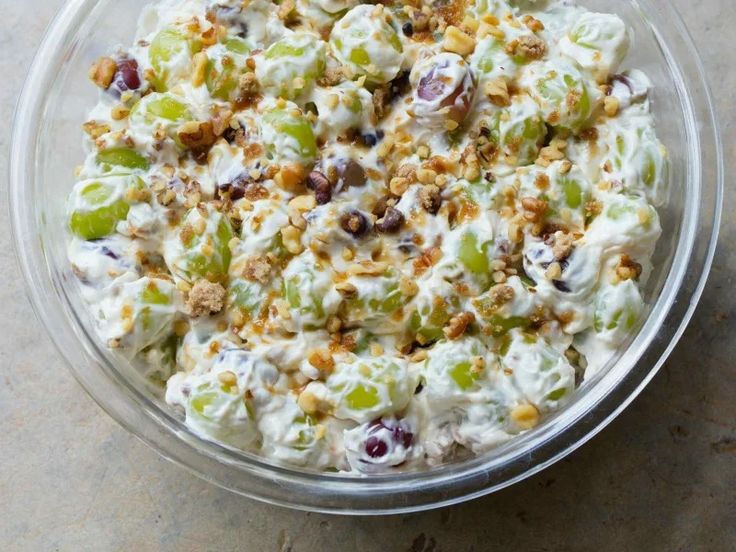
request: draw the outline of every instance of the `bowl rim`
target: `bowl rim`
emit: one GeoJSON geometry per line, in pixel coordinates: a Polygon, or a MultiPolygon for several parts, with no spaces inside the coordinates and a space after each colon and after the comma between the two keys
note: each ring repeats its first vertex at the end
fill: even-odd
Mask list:
{"type": "MultiPolygon", "coordinates": [[[[68,290],[56,280],[45,252],[33,255],[40,230],[29,198],[36,178],[33,159],[23,153],[36,150],[47,94],[38,90],[48,90],[56,76],[45,69],[60,64],[66,50],[59,46],[79,32],[80,23],[100,0],[69,0],[51,23],[38,49],[16,107],[11,144],[7,196],[15,254],[33,310],[46,329],[72,374],[99,406],[117,422],[163,456],[200,477],[229,490],[261,501],[303,510],[347,514],[405,513],[450,505],[497,491],[536,473],[573,452],[603,429],[634,400],[658,371],[681,337],[704,289],[715,251],[722,212],[724,168],[719,125],[706,74],[688,30],[670,0],[658,3],[658,9],[666,11],[681,44],[664,42],[660,28],[650,26],[680,86],[677,90],[685,112],[688,138],[697,142],[697,162],[691,169],[697,201],[694,215],[681,230],[684,249],[676,252],[692,261],[675,272],[675,260],[657,301],[667,299],[656,320],[654,309],[646,321],[661,330],[666,317],[674,314],[678,321],[664,335],[640,331],[631,344],[589,391],[593,399],[583,408],[553,417],[537,430],[513,439],[513,446],[496,448],[492,460],[485,455],[434,470],[365,477],[307,472],[273,464],[257,456],[197,438],[179,420],[159,408],[104,360],[109,354],[80,329],[83,324],[69,304],[68,290]],[[715,176],[711,183],[704,178],[702,158],[712,154],[715,176]],[[697,99],[685,93],[685,74],[704,90],[697,99]],[[702,205],[703,187],[712,185],[713,205],[702,205]],[[81,340],[82,350],[69,351],[67,338],[81,340]],[[79,358],[85,358],[90,366],[78,364],[79,358]],[[675,46],[679,50],[677,58],[670,52],[675,46]],[[697,236],[709,240],[696,243],[697,236]]],[[[636,7],[651,0],[631,0],[636,7]]]]}

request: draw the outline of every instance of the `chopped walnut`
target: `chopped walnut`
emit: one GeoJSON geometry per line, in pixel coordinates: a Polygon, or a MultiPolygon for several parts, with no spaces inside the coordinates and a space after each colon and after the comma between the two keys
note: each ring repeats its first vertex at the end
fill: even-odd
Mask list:
{"type": "Polygon", "coordinates": [[[463,312],[451,318],[447,326],[442,329],[446,337],[451,340],[455,340],[464,334],[468,326],[475,321],[475,316],[469,312],[463,312]]]}
{"type": "Polygon", "coordinates": [[[572,253],[574,238],[569,234],[559,231],[554,234],[554,243],[552,247],[552,252],[556,260],[564,260],[572,253]]]}
{"type": "Polygon", "coordinates": [[[225,307],[226,291],[221,284],[211,282],[205,279],[200,279],[194,285],[189,293],[186,305],[189,314],[193,317],[197,317],[210,315],[218,313],[225,307]]]}
{"type": "Polygon", "coordinates": [[[183,124],[179,129],[178,134],[179,138],[184,146],[194,154],[196,158],[201,158],[205,157],[209,150],[215,142],[217,138],[214,132],[212,123],[208,121],[203,122],[191,121],[183,124]]]}
{"type": "Polygon", "coordinates": [[[484,85],[484,92],[491,102],[495,105],[501,107],[509,106],[511,102],[507,83],[505,79],[500,77],[487,81],[484,85]]]}
{"type": "Polygon", "coordinates": [[[114,78],[117,67],[116,61],[109,57],[101,57],[91,66],[89,73],[89,78],[99,87],[105,89],[109,88],[114,78]]]}
{"type": "Polygon", "coordinates": [[[544,216],[548,207],[547,202],[530,196],[522,198],[521,203],[524,210],[524,217],[527,221],[534,222],[539,222],[544,216]]]}
{"type": "Polygon", "coordinates": [[[444,50],[455,53],[461,56],[466,56],[472,54],[476,45],[476,40],[471,36],[454,26],[451,25],[446,28],[444,36],[443,45],[444,50]]]}
{"type": "Polygon", "coordinates": [[[95,121],[89,121],[83,124],[83,129],[91,138],[95,140],[108,133],[111,131],[111,127],[106,123],[102,123],[95,121]]]}

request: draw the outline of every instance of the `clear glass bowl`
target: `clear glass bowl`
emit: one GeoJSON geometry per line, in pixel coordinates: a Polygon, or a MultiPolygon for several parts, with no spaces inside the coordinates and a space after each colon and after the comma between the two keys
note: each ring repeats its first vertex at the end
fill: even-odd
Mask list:
{"type": "Polygon", "coordinates": [[[653,104],[660,136],[672,155],[672,198],[661,214],[664,230],[654,262],[655,268],[646,290],[651,309],[639,331],[600,375],[582,385],[571,404],[533,430],[482,456],[453,463],[432,470],[365,478],[345,475],[308,472],[270,464],[267,460],[201,440],[187,429],[180,417],[149,395],[129,365],[99,345],[65,256],[66,229],[64,205],[74,181],[73,168],[82,159],[80,126],[97,93],[86,77],[89,63],[118,44],[130,44],[144,0],[70,0],[54,21],[40,47],[19,102],[12,140],[9,198],[17,254],[34,308],[78,381],[108,414],[167,458],[210,481],[235,492],[272,503],[308,510],[349,514],[415,511],[454,503],[496,491],[537,472],[575,450],[603,428],[630,403],[655,374],[679,339],[700,297],[713,256],[721,211],[722,187],[722,152],[714,110],[703,69],[684,25],[669,0],[582,0],[580,4],[598,11],[616,11],[633,30],[633,43],[626,67],[642,68],[655,83],[653,104]]]}

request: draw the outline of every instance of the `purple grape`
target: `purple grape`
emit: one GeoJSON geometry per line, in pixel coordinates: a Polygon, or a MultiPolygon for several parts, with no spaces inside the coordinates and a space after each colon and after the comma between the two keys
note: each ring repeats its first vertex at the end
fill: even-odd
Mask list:
{"type": "Polygon", "coordinates": [[[367,439],[365,447],[367,454],[372,458],[380,458],[386,455],[388,451],[388,446],[385,441],[381,440],[376,437],[372,436],[367,439]]]}
{"type": "Polygon", "coordinates": [[[404,428],[402,423],[379,419],[377,419],[370,424],[367,430],[368,437],[365,444],[365,452],[372,458],[380,458],[384,456],[391,450],[398,446],[408,449],[411,445],[413,440],[413,433],[404,428]],[[379,434],[383,433],[387,430],[390,434],[392,442],[388,443],[379,434]]]}
{"type": "Polygon", "coordinates": [[[117,61],[117,69],[113,79],[114,86],[121,92],[137,90],[141,87],[141,79],[139,73],[139,67],[138,63],[135,59],[127,58],[123,58],[117,61]]]}

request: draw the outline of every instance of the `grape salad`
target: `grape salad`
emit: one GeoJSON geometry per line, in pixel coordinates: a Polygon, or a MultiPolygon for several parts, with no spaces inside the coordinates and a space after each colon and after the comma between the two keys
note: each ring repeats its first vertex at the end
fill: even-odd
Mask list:
{"type": "Polygon", "coordinates": [[[601,370],[641,322],[647,310],[642,294],[661,229],[657,209],[668,200],[668,155],[656,135],[650,108],[650,82],[642,71],[621,68],[631,40],[625,24],[617,15],[592,13],[567,0],[497,0],[397,1],[385,5],[345,0],[163,0],[143,11],[134,43],[94,62],[89,74],[101,93],[84,126],[86,155],[68,202],[69,259],[102,342],[131,362],[198,436],[281,463],[311,470],[374,474],[431,467],[490,449],[536,427],[572,399],[578,386],[601,370]]]}

